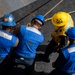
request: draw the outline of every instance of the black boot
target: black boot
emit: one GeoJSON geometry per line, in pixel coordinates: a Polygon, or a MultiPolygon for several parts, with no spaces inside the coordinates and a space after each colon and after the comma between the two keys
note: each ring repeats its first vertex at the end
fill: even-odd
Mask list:
{"type": "Polygon", "coordinates": [[[44,54],[43,53],[40,57],[39,55],[40,60],[44,62],[50,62],[50,59],[48,58],[49,57],[44,54]]]}
{"type": "Polygon", "coordinates": [[[49,63],[50,61],[50,59],[44,55],[43,54],[42,61],[49,63]]]}

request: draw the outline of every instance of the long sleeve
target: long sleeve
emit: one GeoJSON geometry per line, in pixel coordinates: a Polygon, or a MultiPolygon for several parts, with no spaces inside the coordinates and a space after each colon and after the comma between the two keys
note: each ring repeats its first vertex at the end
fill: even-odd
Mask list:
{"type": "Polygon", "coordinates": [[[68,40],[67,36],[60,36],[61,39],[60,44],[61,48],[65,47],[66,45],[67,47],[68,40]]]}

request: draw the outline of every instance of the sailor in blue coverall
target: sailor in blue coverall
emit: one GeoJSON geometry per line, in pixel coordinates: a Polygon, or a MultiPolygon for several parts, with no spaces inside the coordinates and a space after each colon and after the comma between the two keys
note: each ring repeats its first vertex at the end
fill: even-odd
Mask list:
{"type": "MultiPolygon", "coordinates": [[[[15,51],[14,58],[14,62],[18,64],[18,63],[23,64],[24,64],[26,68],[26,72],[28,73],[32,72],[31,71],[34,67],[34,61],[36,54],[36,50],[39,44],[42,44],[40,43],[44,42],[44,37],[40,30],[44,24],[44,16],[43,16],[40,14],[36,15],[31,21],[31,26],[21,25],[19,29],[19,39],[20,41],[18,46],[15,51]]],[[[28,75],[30,75],[29,73],[28,75]]]]}
{"type": "Polygon", "coordinates": [[[75,27],[71,27],[73,28],[68,29],[67,34],[69,38],[70,44],[66,47],[61,50],[59,55],[55,62],[52,63],[52,66],[56,69],[52,72],[51,73],[50,75],[75,75],[75,27]]]}
{"type": "MultiPolygon", "coordinates": [[[[12,46],[13,47],[16,47],[18,45],[19,41],[19,39],[13,34],[12,33],[13,30],[16,25],[16,23],[13,15],[9,13],[7,14],[6,14],[3,16],[1,22],[0,20],[0,25],[2,25],[2,29],[0,29],[0,73],[1,71],[5,66],[8,60],[8,57],[11,51],[12,46]]],[[[3,70],[3,72],[4,72],[4,71],[3,70]]]]}

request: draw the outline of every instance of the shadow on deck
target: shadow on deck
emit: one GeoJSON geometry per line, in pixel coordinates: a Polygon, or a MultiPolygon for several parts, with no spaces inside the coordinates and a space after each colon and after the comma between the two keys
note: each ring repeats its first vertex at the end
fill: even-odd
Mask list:
{"type": "MultiPolygon", "coordinates": [[[[36,54],[35,64],[36,64],[36,66],[34,72],[31,73],[31,75],[49,75],[50,72],[53,70],[53,69],[51,65],[52,65],[52,63],[55,60],[55,57],[57,57],[57,54],[55,54],[53,55],[51,60],[50,63],[47,63],[42,61],[40,61],[40,55],[43,55],[45,51],[46,48],[46,45],[40,45],[37,50],[37,53],[36,54]]],[[[24,65],[20,65],[16,68],[14,67],[14,69],[11,72],[10,74],[7,74],[7,75],[26,75],[24,73],[25,70],[24,70],[24,65]]],[[[1,75],[1,74],[0,74],[1,75]]],[[[3,75],[3,74],[2,74],[3,75]]],[[[5,75],[6,75],[6,74],[5,75]]]]}

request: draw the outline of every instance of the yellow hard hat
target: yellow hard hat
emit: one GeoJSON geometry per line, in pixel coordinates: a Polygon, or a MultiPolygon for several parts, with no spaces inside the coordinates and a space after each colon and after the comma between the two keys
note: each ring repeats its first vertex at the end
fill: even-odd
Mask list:
{"type": "Polygon", "coordinates": [[[69,20],[69,15],[70,17],[69,13],[63,12],[58,12],[54,14],[51,21],[52,21],[52,23],[56,26],[63,26],[67,24],[69,20]]]}

